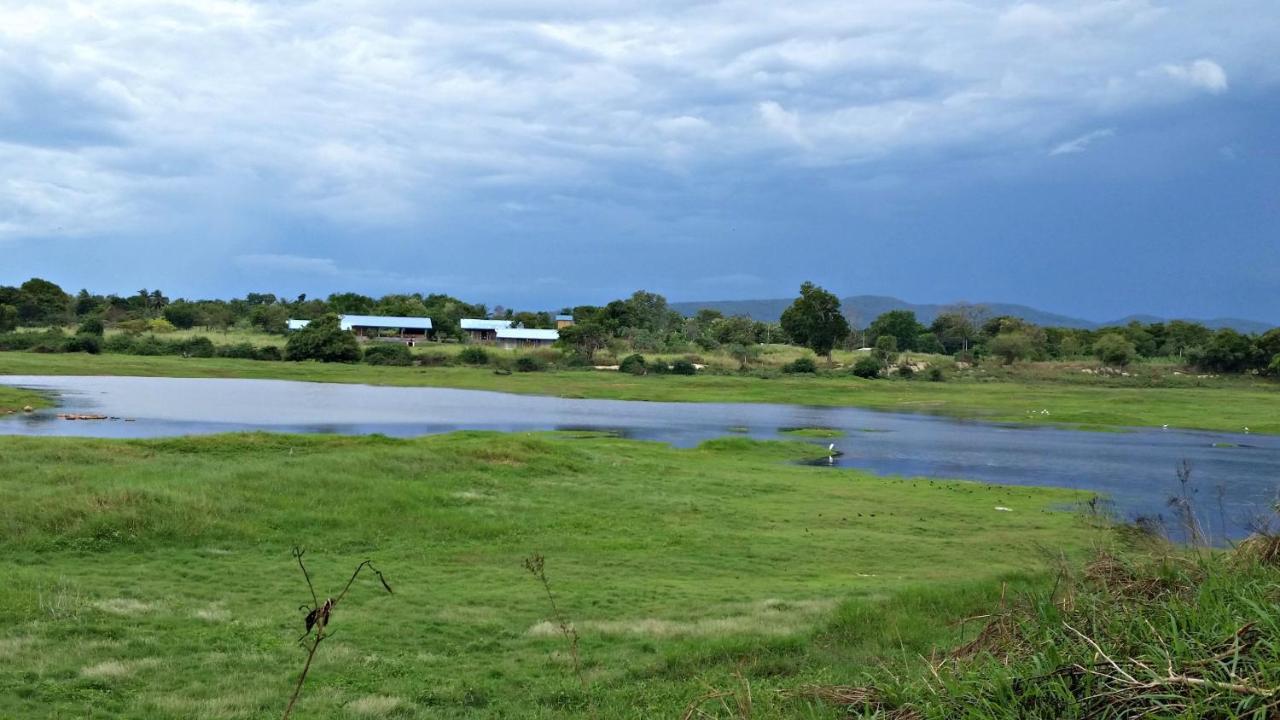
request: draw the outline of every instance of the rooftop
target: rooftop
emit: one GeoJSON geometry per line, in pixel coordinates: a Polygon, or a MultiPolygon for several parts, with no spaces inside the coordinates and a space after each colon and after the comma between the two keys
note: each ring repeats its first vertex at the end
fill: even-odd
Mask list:
{"type": "Polygon", "coordinates": [[[507,328],[501,328],[496,330],[496,338],[501,339],[526,340],[549,340],[554,341],[559,339],[559,331],[551,329],[507,328]]]}
{"type": "MultiPolygon", "coordinates": [[[[366,327],[377,328],[431,330],[433,327],[431,318],[383,316],[349,315],[340,315],[341,326],[342,330],[350,330],[356,327],[366,327]]],[[[289,330],[299,330],[306,327],[310,324],[311,320],[303,320],[289,319],[287,325],[289,330]]]]}
{"type": "Polygon", "coordinates": [[[480,319],[465,318],[460,320],[461,329],[466,330],[495,330],[512,327],[513,322],[510,320],[502,320],[480,319]]]}

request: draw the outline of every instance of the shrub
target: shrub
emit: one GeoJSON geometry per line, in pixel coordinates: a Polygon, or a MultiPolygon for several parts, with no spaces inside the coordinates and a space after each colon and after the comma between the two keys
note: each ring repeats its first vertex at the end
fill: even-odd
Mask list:
{"type": "Polygon", "coordinates": [[[483,348],[476,346],[468,346],[461,351],[458,355],[458,359],[465,364],[474,365],[482,365],[490,363],[490,355],[483,348]]]}
{"type": "Polygon", "coordinates": [[[451,362],[451,358],[447,353],[439,352],[428,352],[418,356],[417,361],[419,365],[433,367],[448,366],[451,362]]]}
{"type": "Polygon", "coordinates": [[[912,379],[914,377],[915,373],[914,367],[909,363],[903,362],[897,366],[897,374],[900,378],[908,380],[912,379]]]}
{"type": "Polygon", "coordinates": [[[925,374],[928,381],[933,382],[945,382],[946,376],[941,367],[935,365],[931,365],[926,370],[925,374]]]}
{"type": "Polygon", "coordinates": [[[82,352],[90,354],[100,354],[102,345],[102,337],[91,333],[79,333],[65,341],[64,352],[82,352]]]}
{"type": "Polygon", "coordinates": [[[871,355],[863,355],[857,359],[853,365],[851,371],[855,376],[868,379],[873,379],[878,377],[882,368],[882,364],[880,360],[871,355]]]}
{"type": "Polygon", "coordinates": [[[1126,367],[1136,359],[1137,353],[1135,346],[1122,335],[1115,333],[1108,333],[1099,338],[1093,345],[1093,351],[1096,357],[1107,365],[1117,367],[1126,367]]]}
{"type": "Polygon", "coordinates": [[[645,358],[639,354],[633,354],[624,358],[619,365],[619,371],[639,376],[646,374],[647,368],[645,358]]]}
{"type": "Polygon", "coordinates": [[[210,358],[216,356],[216,348],[211,340],[206,337],[200,336],[176,343],[174,347],[179,354],[185,357],[206,358],[210,358]]]}
{"type": "Polygon", "coordinates": [[[217,349],[216,353],[218,357],[237,359],[257,359],[257,351],[253,345],[248,343],[237,343],[235,344],[222,346],[217,349]]]}
{"type": "Polygon", "coordinates": [[[81,322],[78,329],[77,334],[89,334],[94,335],[100,338],[104,335],[104,325],[101,319],[96,317],[89,317],[81,322]]]}
{"type": "Polygon", "coordinates": [[[669,365],[663,360],[652,360],[646,362],[645,371],[646,369],[646,374],[659,375],[668,374],[671,370],[669,365]]]}
{"type": "Polygon", "coordinates": [[[380,343],[368,347],[364,353],[364,361],[370,365],[385,366],[409,366],[413,364],[413,354],[407,346],[397,343],[380,343]]]}
{"type": "Polygon", "coordinates": [[[132,354],[134,342],[133,338],[126,334],[116,334],[105,339],[102,345],[102,351],[113,353],[132,354]]]}
{"type": "Polygon", "coordinates": [[[157,356],[170,354],[170,349],[168,345],[154,336],[146,336],[134,342],[129,354],[144,356],[157,356]]]}
{"type": "Polygon", "coordinates": [[[170,322],[162,318],[156,318],[147,322],[147,330],[153,333],[160,334],[165,334],[174,332],[177,328],[170,322]]]}
{"type": "Polygon", "coordinates": [[[672,374],[679,375],[684,375],[691,376],[696,374],[697,370],[696,366],[688,360],[682,359],[678,359],[671,364],[670,370],[672,374]]]}
{"type": "Polygon", "coordinates": [[[898,347],[897,337],[893,335],[881,335],[876,340],[873,352],[876,358],[879,363],[889,362],[896,358],[898,347]]]}
{"type": "Polygon", "coordinates": [[[537,372],[545,369],[545,363],[538,357],[527,355],[522,355],[515,360],[514,367],[517,372],[537,372]]]}
{"type": "Polygon", "coordinates": [[[47,342],[50,336],[46,333],[13,332],[0,335],[0,350],[7,351],[12,351],[31,350],[37,345],[47,342]]]}
{"type": "Polygon", "coordinates": [[[1280,375],[1280,354],[1276,354],[1272,359],[1267,368],[1268,373],[1272,375],[1280,375]]]}
{"type": "Polygon", "coordinates": [[[284,355],[279,347],[269,345],[258,348],[254,351],[253,358],[260,361],[280,361],[284,359],[284,355]]]}
{"type": "Polygon", "coordinates": [[[1027,333],[1019,331],[998,334],[988,343],[988,349],[991,354],[1000,358],[1005,365],[1009,365],[1019,360],[1026,359],[1032,356],[1034,352],[1034,347],[1032,339],[1027,333]]]}
{"type": "Polygon", "coordinates": [[[314,320],[306,327],[291,334],[286,345],[285,357],[290,360],[316,360],[324,362],[333,362],[354,363],[360,360],[362,353],[358,342],[351,332],[342,330],[339,317],[334,314],[328,314],[318,319],[314,320]]]}
{"type": "Polygon", "coordinates": [[[802,373],[813,374],[818,370],[814,359],[807,357],[801,357],[786,365],[782,368],[785,373],[798,374],[802,373]]]}

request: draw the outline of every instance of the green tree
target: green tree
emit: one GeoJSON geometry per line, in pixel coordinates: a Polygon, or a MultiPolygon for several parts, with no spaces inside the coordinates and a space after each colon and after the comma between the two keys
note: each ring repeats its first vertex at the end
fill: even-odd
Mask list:
{"type": "Polygon", "coordinates": [[[17,327],[18,321],[18,311],[14,306],[7,304],[0,304],[0,333],[11,332],[17,327]]]}
{"type": "Polygon", "coordinates": [[[163,309],[163,317],[179,329],[189,329],[193,327],[197,324],[198,314],[196,307],[190,303],[180,301],[169,305],[163,309]]]}
{"type": "Polygon", "coordinates": [[[287,329],[288,311],[283,306],[276,304],[259,304],[253,306],[249,318],[252,325],[267,333],[278,334],[284,333],[287,329]]]}
{"type": "Polygon", "coordinates": [[[885,334],[880,336],[876,339],[872,354],[882,364],[890,362],[896,359],[899,347],[896,336],[889,334],[885,334]]]}
{"type": "Polygon", "coordinates": [[[736,342],[728,345],[727,348],[728,355],[739,362],[739,370],[746,370],[750,363],[759,358],[761,354],[761,350],[759,346],[753,343],[746,343],[736,342]]]}
{"type": "Polygon", "coordinates": [[[830,363],[832,348],[850,333],[849,323],[840,310],[840,302],[836,296],[810,282],[804,282],[800,289],[800,296],[783,313],[781,319],[782,328],[794,341],[811,349],[817,354],[825,356],[830,363]]]}
{"type": "Polygon", "coordinates": [[[1031,358],[1035,351],[1035,344],[1033,338],[1025,331],[1015,331],[998,334],[987,343],[987,350],[993,355],[1000,358],[1004,364],[1008,365],[1020,360],[1031,358]]]}
{"type": "Polygon", "coordinates": [[[345,293],[331,294],[327,300],[330,308],[334,313],[360,315],[372,313],[375,303],[373,298],[356,293],[346,292],[345,293]]]}
{"type": "Polygon", "coordinates": [[[907,310],[894,310],[885,313],[876,318],[869,327],[867,333],[872,343],[877,342],[880,337],[888,335],[896,338],[898,350],[908,351],[916,349],[916,343],[919,336],[928,330],[919,323],[914,312],[907,310]]]}
{"type": "Polygon", "coordinates": [[[738,344],[745,345],[756,345],[756,324],[747,316],[735,316],[730,318],[720,319],[713,323],[712,330],[713,337],[719,344],[726,345],[738,344]]]}
{"type": "Polygon", "coordinates": [[[1114,332],[1105,334],[1096,341],[1093,346],[1093,351],[1096,357],[1107,365],[1115,367],[1126,367],[1136,359],[1138,352],[1133,343],[1123,335],[1114,332]]]}
{"type": "Polygon", "coordinates": [[[1204,348],[1194,357],[1194,363],[1200,368],[1214,372],[1237,373],[1252,369],[1260,364],[1257,350],[1250,338],[1232,329],[1225,328],[1216,332],[1204,348]]]}
{"type": "Polygon", "coordinates": [[[599,322],[590,321],[588,322],[578,322],[574,325],[561,330],[557,344],[589,362],[593,360],[596,352],[607,346],[610,336],[599,322]]]}
{"type": "Polygon", "coordinates": [[[289,360],[316,360],[324,362],[336,362],[353,363],[361,360],[361,350],[355,337],[351,332],[342,330],[340,318],[335,314],[328,314],[310,322],[308,326],[291,334],[286,344],[285,357],[289,360]]]}
{"type": "Polygon", "coordinates": [[[49,281],[38,278],[32,278],[22,284],[19,288],[17,309],[20,322],[27,325],[64,325],[69,318],[71,298],[57,285],[49,281]]]}

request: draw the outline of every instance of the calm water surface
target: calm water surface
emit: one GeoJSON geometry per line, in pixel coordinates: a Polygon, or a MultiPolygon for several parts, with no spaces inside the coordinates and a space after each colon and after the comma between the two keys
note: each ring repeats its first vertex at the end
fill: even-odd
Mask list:
{"type": "Polygon", "coordinates": [[[1156,429],[1105,433],[987,423],[924,415],[791,405],[674,403],[570,399],[436,388],[406,388],[264,380],[109,377],[2,376],[0,383],[56,393],[58,408],[0,419],[0,434],[137,438],[252,430],[307,433],[382,434],[405,437],[467,429],[510,431],[585,429],[612,431],[629,438],[661,441],[685,448],[738,431],[757,438],[777,438],[781,430],[798,427],[832,427],[847,433],[834,441],[843,454],[832,467],[856,467],[884,474],[957,478],[1009,484],[1060,486],[1108,494],[1123,516],[1168,514],[1167,501],[1175,489],[1175,463],[1191,460],[1200,516],[1215,534],[1244,535],[1251,517],[1272,505],[1280,488],[1280,437],[1156,429]],[[59,412],[105,414],[121,420],[67,421],[56,418],[59,412]]]}

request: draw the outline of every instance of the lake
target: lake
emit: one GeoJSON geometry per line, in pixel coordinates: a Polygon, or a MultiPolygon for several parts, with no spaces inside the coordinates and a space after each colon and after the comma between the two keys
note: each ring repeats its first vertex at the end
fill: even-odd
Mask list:
{"type": "Polygon", "coordinates": [[[0,434],[113,438],[139,438],[245,431],[390,435],[404,437],[464,430],[526,431],[580,429],[608,431],[625,437],[690,447],[708,439],[739,433],[758,438],[777,438],[787,428],[826,427],[844,431],[845,437],[814,442],[825,448],[832,441],[843,454],[829,464],[835,468],[861,468],[881,474],[964,479],[1006,484],[1060,486],[1109,495],[1121,516],[1164,515],[1172,523],[1166,501],[1176,491],[1175,464],[1191,461],[1199,518],[1217,536],[1241,537],[1248,532],[1250,518],[1274,504],[1280,484],[1280,437],[1178,430],[1135,429],[1125,432],[1094,432],[981,422],[928,415],[777,404],[668,403],[574,399],[422,387],[388,387],[267,380],[122,377],[1,376],[0,384],[38,389],[57,395],[59,407],[0,419],[0,434]],[[58,419],[57,413],[104,414],[119,420],[71,421],[58,419]]]}

